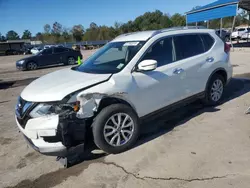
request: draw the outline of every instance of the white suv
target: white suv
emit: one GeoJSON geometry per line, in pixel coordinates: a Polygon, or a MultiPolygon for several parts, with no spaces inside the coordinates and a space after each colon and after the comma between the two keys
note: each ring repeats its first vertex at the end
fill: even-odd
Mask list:
{"type": "Polygon", "coordinates": [[[244,34],[250,31],[250,28],[246,28],[248,27],[244,28],[238,28],[233,31],[231,35],[231,38],[234,39],[241,39],[244,34]]]}
{"type": "Polygon", "coordinates": [[[19,128],[33,148],[46,155],[65,156],[69,150],[83,144],[86,140],[86,136],[92,133],[95,144],[101,149],[108,153],[118,153],[126,150],[135,144],[140,132],[140,119],[150,116],[165,109],[169,109],[196,99],[203,99],[208,105],[216,105],[221,101],[225,85],[227,84],[232,76],[232,67],[229,59],[230,47],[217,36],[214,30],[202,29],[175,28],[155,31],[147,31],[124,34],[111,41],[80,65],[72,68],[68,68],[48,74],[34,81],[23,90],[18,100],[16,108],[16,121],[19,128]]]}

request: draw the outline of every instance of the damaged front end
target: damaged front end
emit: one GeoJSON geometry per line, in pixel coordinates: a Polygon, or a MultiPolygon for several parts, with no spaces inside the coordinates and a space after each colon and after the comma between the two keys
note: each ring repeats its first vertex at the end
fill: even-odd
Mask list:
{"type": "Polygon", "coordinates": [[[89,94],[83,97],[83,95],[78,97],[76,93],[74,96],[69,96],[60,102],[48,103],[41,103],[37,104],[30,110],[29,114],[30,120],[29,119],[25,128],[23,126],[26,137],[31,139],[33,145],[35,145],[38,151],[46,155],[54,155],[62,157],[66,156],[70,153],[74,152],[74,149],[80,146],[83,146],[85,142],[87,129],[91,126],[92,120],[96,113],[98,108],[98,104],[101,99],[97,97],[99,96],[89,94]],[[35,141],[41,139],[48,144],[55,145],[60,143],[66,148],[59,151],[54,147],[55,152],[53,152],[53,148],[47,149],[48,148],[42,149],[43,145],[36,146],[35,141]]]}
{"type": "Polygon", "coordinates": [[[74,93],[66,97],[61,102],[37,103],[30,103],[20,98],[17,106],[22,106],[16,110],[16,117],[17,125],[24,134],[26,139],[34,149],[43,154],[47,155],[63,157],[76,152],[79,148],[82,152],[84,147],[83,147],[86,142],[87,133],[91,126],[93,119],[98,113],[100,109],[106,105],[103,99],[108,98],[116,98],[116,99],[124,97],[124,93],[117,92],[114,94],[89,93],[80,92],[74,93]]]}

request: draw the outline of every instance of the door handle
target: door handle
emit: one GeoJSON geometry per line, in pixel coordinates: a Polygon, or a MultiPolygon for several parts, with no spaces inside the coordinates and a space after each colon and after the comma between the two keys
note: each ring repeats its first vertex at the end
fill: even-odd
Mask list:
{"type": "Polygon", "coordinates": [[[179,74],[185,71],[181,68],[177,68],[175,69],[174,69],[173,73],[175,74],[179,74]]]}
{"type": "Polygon", "coordinates": [[[209,57],[206,59],[207,60],[205,61],[210,63],[214,61],[214,58],[213,57],[209,57]]]}

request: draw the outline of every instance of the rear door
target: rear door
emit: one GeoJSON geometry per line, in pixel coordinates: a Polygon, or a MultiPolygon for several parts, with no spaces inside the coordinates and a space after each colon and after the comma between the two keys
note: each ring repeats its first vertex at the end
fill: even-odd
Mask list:
{"type": "Polygon", "coordinates": [[[175,36],[174,38],[174,42],[176,57],[176,64],[178,64],[177,68],[183,70],[180,76],[181,82],[180,86],[183,92],[180,99],[183,99],[199,93],[203,91],[207,81],[209,74],[206,70],[206,62],[209,61],[213,62],[214,60],[210,53],[205,53],[205,49],[202,38],[199,34],[183,34],[185,35],[175,36]]]}
{"type": "Polygon", "coordinates": [[[65,58],[67,51],[68,53],[68,49],[61,47],[55,47],[54,49],[55,63],[58,64],[62,63],[66,61],[66,56],[65,58]]]}

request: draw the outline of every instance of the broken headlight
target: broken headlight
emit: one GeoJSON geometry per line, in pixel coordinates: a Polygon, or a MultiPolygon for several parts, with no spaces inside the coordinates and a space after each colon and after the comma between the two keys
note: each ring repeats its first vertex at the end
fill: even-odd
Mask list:
{"type": "Polygon", "coordinates": [[[47,115],[51,115],[56,114],[56,108],[58,107],[53,104],[50,104],[42,103],[38,105],[30,112],[29,116],[30,115],[33,118],[35,118],[47,115]]]}
{"type": "Polygon", "coordinates": [[[45,116],[59,114],[57,115],[62,114],[66,112],[77,112],[79,109],[79,103],[77,100],[76,102],[64,104],[51,104],[41,103],[39,104],[31,111],[29,115],[33,118],[35,118],[45,116]]]}

